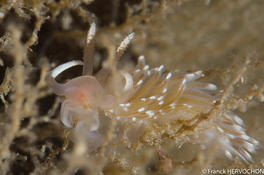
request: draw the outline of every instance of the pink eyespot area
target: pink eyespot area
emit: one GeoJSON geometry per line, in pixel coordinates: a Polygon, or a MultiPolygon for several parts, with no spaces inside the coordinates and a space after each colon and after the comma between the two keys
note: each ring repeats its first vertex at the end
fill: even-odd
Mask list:
{"type": "Polygon", "coordinates": [[[95,78],[90,76],[81,76],[71,80],[63,85],[64,91],[65,92],[64,96],[74,104],[83,106],[85,108],[93,107],[96,106],[102,109],[107,109],[112,107],[114,99],[111,95],[107,95],[103,88],[95,78]]]}

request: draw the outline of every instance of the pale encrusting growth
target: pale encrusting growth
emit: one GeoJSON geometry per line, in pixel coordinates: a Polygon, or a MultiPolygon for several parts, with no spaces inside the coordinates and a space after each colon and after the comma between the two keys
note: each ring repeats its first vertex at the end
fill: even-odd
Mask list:
{"type": "MultiPolygon", "coordinates": [[[[246,162],[253,161],[251,155],[256,150],[258,143],[256,140],[248,136],[243,128],[243,121],[237,116],[228,111],[219,113],[222,115],[216,115],[212,118],[202,118],[202,116],[207,114],[211,111],[218,100],[215,94],[217,87],[213,84],[197,81],[204,76],[203,71],[198,71],[191,73],[182,73],[174,71],[167,71],[163,65],[152,69],[146,64],[143,56],[139,57],[137,66],[133,71],[119,70],[113,65],[104,66],[95,76],[92,75],[93,69],[93,43],[96,27],[93,22],[88,32],[86,45],[84,50],[83,63],[80,61],[73,61],[60,65],[51,72],[48,78],[50,86],[57,95],[66,97],[61,108],[61,120],[66,127],[74,128],[82,134],[86,135],[88,139],[93,139],[99,141],[99,147],[105,137],[100,130],[100,126],[99,114],[106,118],[124,124],[131,123],[130,129],[137,128],[141,128],[141,133],[136,136],[142,140],[134,141],[156,146],[162,143],[164,135],[169,138],[174,139],[177,144],[183,144],[184,138],[190,135],[200,135],[201,133],[207,135],[207,140],[198,142],[202,144],[206,143],[213,138],[218,140],[226,155],[230,158],[234,155],[239,157],[246,162]],[[64,84],[59,83],[54,79],[62,72],[76,65],[83,65],[83,75],[70,80],[64,84]],[[104,82],[105,86],[101,85],[99,80],[102,76],[106,77],[104,82]],[[205,120],[207,126],[203,128],[200,124],[201,120],[205,120]]],[[[116,52],[115,61],[118,61],[134,36],[134,33],[130,33],[121,43],[116,52]]],[[[132,144],[134,138],[128,136],[128,144],[132,144]]]]}

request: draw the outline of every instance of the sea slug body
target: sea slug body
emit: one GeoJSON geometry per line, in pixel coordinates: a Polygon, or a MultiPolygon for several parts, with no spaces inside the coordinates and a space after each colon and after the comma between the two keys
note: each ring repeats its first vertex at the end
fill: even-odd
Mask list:
{"type": "MultiPolygon", "coordinates": [[[[62,104],[60,117],[63,124],[69,128],[79,127],[84,125],[88,132],[96,133],[100,126],[99,115],[103,112],[107,118],[124,122],[133,122],[153,124],[165,123],[180,121],[189,122],[189,126],[193,126],[202,114],[206,114],[210,112],[218,99],[212,94],[218,89],[214,84],[198,81],[204,75],[202,71],[198,71],[191,73],[181,73],[173,71],[167,71],[163,65],[159,67],[151,69],[145,62],[144,56],[138,57],[138,63],[133,71],[119,70],[110,66],[103,67],[96,75],[92,75],[93,70],[92,66],[94,49],[93,42],[96,30],[96,26],[93,22],[88,32],[86,44],[84,50],[83,62],[79,61],[71,61],[63,64],[52,70],[48,78],[48,81],[54,93],[66,97],[62,104]],[[72,79],[63,84],[56,81],[55,78],[64,71],[76,65],[83,65],[83,75],[72,79]],[[105,80],[102,84],[101,79],[105,80]]],[[[243,125],[243,121],[236,115],[228,111],[219,116],[215,116],[214,119],[207,121],[207,126],[204,132],[208,139],[218,138],[227,157],[232,158],[232,155],[236,155],[246,162],[252,162],[251,153],[254,153],[258,145],[257,141],[246,134],[243,125]]],[[[125,38],[121,43],[116,52],[116,61],[118,61],[134,36],[134,32],[125,38]]],[[[199,132],[194,129],[193,132],[199,132]]]]}

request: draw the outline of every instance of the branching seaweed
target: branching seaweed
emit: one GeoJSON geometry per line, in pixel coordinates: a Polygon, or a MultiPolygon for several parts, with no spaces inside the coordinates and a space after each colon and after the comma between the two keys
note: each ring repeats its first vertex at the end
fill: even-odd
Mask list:
{"type": "MultiPolygon", "coordinates": [[[[241,168],[263,168],[263,148],[258,149],[256,154],[252,154],[254,161],[247,164],[235,157],[230,160],[218,153],[222,148],[209,132],[205,132],[213,122],[216,129],[221,115],[230,110],[242,117],[248,135],[262,143],[264,142],[263,131],[264,72],[263,51],[263,23],[264,17],[262,1],[233,1],[225,0],[221,1],[187,0],[137,0],[133,1],[125,0],[75,0],[56,0],[42,1],[20,0],[0,1],[0,111],[0,174],[67,174],[71,175],[86,174],[147,174],[151,175],[168,174],[199,174],[202,169],[241,168]],[[92,148],[90,143],[71,129],[65,128],[59,119],[60,105],[63,99],[55,96],[48,86],[46,79],[48,72],[58,65],[81,57],[87,30],[93,21],[97,24],[98,29],[94,53],[93,74],[97,73],[103,67],[118,65],[112,70],[115,75],[122,69],[128,72],[134,69],[139,55],[144,54],[151,68],[163,64],[171,70],[178,72],[194,72],[201,69],[205,76],[199,79],[204,82],[216,83],[220,92],[215,103],[210,110],[196,115],[190,120],[179,120],[168,123],[157,124],[151,123],[145,128],[132,121],[123,123],[118,120],[112,120],[106,117],[101,112],[99,119],[101,125],[100,132],[104,134],[105,138],[98,149],[92,148]],[[121,60],[114,60],[115,46],[130,32],[135,32],[136,36],[121,60]]],[[[81,67],[76,67],[57,77],[58,82],[66,82],[81,74],[81,67]]],[[[100,83],[105,81],[104,77],[100,75],[100,83]]],[[[129,75],[125,75],[125,80],[129,80],[129,75]]],[[[231,118],[225,117],[227,123],[231,118]]]]}

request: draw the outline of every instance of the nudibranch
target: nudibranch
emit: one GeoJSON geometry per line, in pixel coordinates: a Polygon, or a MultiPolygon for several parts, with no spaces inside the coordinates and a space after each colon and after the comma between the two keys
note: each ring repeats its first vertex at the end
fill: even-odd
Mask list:
{"type": "MultiPolygon", "coordinates": [[[[126,122],[152,123],[154,121],[161,121],[165,122],[182,121],[193,123],[203,114],[210,113],[217,100],[217,96],[212,94],[217,90],[216,85],[198,80],[204,76],[203,71],[198,71],[191,73],[181,73],[174,71],[167,71],[162,64],[160,67],[151,69],[145,62],[144,56],[139,56],[137,65],[133,71],[119,70],[115,67],[105,64],[101,70],[96,74],[92,76],[93,70],[94,38],[96,31],[96,24],[92,23],[87,35],[83,58],[83,62],[75,60],[62,64],[51,71],[48,77],[49,84],[55,94],[66,97],[61,107],[60,119],[65,126],[69,128],[77,128],[81,126],[85,126],[87,132],[96,132],[100,126],[99,115],[104,115],[112,120],[116,120],[126,122]],[[56,77],[64,71],[76,65],[83,65],[83,72],[81,76],[74,78],[63,84],[56,81],[56,77]]],[[[222,146],[226,155],[230,158],[235,155],[247,162],[253,161],[250,153],[254,153],[258,145],[258,141],[247,135],[244,128],[242,119],[231,112],[227,111],[207,122],[206,130],[208,137],[218,137],[219,142],[222,146]]],[[[116,51],[114,63],[119,60],[123,53],[134,36],[134,33],[130,33],[121,43],[116,51]]]]}

